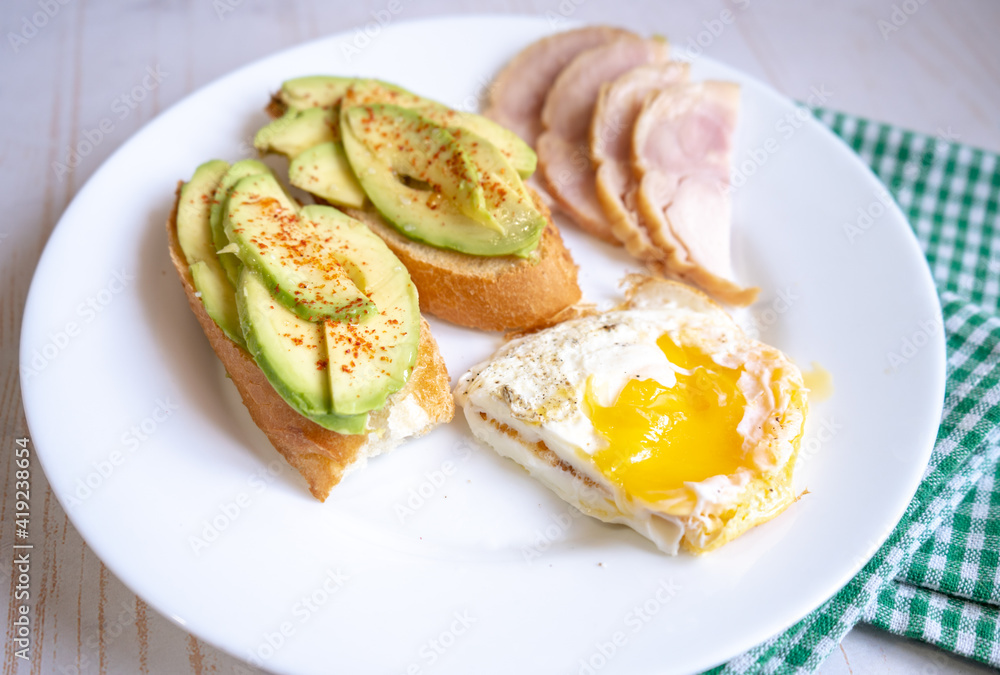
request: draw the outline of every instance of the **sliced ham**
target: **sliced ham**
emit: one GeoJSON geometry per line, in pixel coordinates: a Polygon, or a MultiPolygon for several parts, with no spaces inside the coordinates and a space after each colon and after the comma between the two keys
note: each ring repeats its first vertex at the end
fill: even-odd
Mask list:
{"type": "Polygon", "coordinates": [[[543,131],[536,144],[539,172],[549,192],[563,210],[582,228],[610,243],[621,244],[613,234],[610,223],[598,199],[595,184],[595,174],[590,155],[590,125],[602,86],[636,67],[669,61],[669,46],[665,41],[628,36],[583,52],[562,70],[549,92],[542,110],[543,131]]]}
{"type": "Polygon", "coordinates": [[[716,299],[731,305],[748,305],[754,301],[759,289],[743,287],[733,281],[730,253],[731,213],[729,183],[732,143],[739,107],[739,87],[734,83],[709,81],[675,84],[648,96],[635,122],[632,139],[633,166],[639,184],[636,203],[641,221],[650,241],[662,254],[653,266],[666,275],[678,277],[700,287],[716,299]]]}
{"type": "Polygon", "coordinates": [[[515,56],[497,76],[490,88],[488,102],[484,115],[515,132],[526,142],[533,146],[542,130],[541,113],[545,98],[559,74],[581,52],[633,34],[625,30],[607,26],[592,26],[555,34],[532,43],[515,56]]]}
{"type": "Polygon", "coordinates": [[[623,243],[628,252],[642,260],[662,258],[660,251],[653,243],[640,223],[636,202],[638,183],[634,177],[632,162],[632,136],[636,119],[645,100],[649,94],[674,84],[688,81],[690,67],[687,63],[669,62],[634,68],[612,82],[602,85],[590,128],[590,150],[596,173],[595,180],[596,194],[614,236],[623,243]]]}

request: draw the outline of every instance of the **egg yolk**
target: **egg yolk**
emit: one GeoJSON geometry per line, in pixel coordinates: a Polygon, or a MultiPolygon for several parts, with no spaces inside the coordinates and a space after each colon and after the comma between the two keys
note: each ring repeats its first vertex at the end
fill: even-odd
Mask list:
{"type": "Polygon", "coordinates": [[[593,454],[593,460],[604,475],[631,495],[655,502],[688,481],[698,482],[712,476],[732,474],[741,466],[743,439],[736,429],[744,414],[746,401],[736,384],[743,367],[735,369],[719,366],[706,353],[695,347],[681,347],[665,334],[656,342],[670,362],[689,373],[676,373],[676,386],[668,388],[653,380],[629,380],[614,403],[606,407],[598,404],[589,379],[585,395],[585,406],[594,427],[609,442],[609,446],[593,454]]]}

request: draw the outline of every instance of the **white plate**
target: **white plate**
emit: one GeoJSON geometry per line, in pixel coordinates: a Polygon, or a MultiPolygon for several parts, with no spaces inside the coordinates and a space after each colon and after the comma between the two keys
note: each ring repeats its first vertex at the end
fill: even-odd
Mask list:
{"type": "MultiPolygon", "coordinates": [[[[744,91],[736,162],[756,162],[755,174],[735,193],[734,251],[738,276],[764,289],[755,313],[763,335],[805,366],[815,360],[834,374],[836,394],[812,409],[798,484],[810,492],[783,515],[709,556],[669,558],[627,529],[581,518],[511,463],[473,445],[461,420],[374,462],[339,485],[325,504],[318,504],[251,423],[189,310],[168,260],[164,227],[176,184],[205,159],[246,157],[251,134],[264,122],[267,97],[285,78],[318,72],[379,76],[458,107],[473,104],[497,70],[515,51],[551,30],[545,19],[472,16],[405,23],[382,27],[368,45],[354,32],[306,44],[243,68],[194,94],[154,120],[112,156],[77,195],[50,239],[30,290],[22,337],[23,390],[27,417],[44,471],[75,526],[108,567],[150,605],[213,645],[282,673],[525,673],[584,672],[655,673],[694,671],[721,662],[792,624],[848,582],[889,532],[915,490],[932,446],[943,398],[944,350],[939,307],[925,261],[902,214],[892,205],[852,245],[842,229],[877,201],[881,186],[851,151],[816,121],[788,125],[794,104],[733,69],[701,58],[693,75],[740,81],[744,91]],[[221,533],[196,553],[192,537],[210,538],[213,520],[221,533]],[[892,352],[907,362],[890,366],[892,352]]],[[[617,281],[632,263],[620,252],[580,235],[564,226],[588,299],[614,299],[617,281]]],[[[431,321],[453,379],[497,348],[500,338],[431,321]]]]}

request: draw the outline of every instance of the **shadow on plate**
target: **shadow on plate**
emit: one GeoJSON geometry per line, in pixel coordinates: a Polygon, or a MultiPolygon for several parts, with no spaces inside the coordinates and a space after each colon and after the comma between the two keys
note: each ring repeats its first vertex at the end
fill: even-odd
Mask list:
{"type": "MultiPolygon", "coordinates": [[[[151,326],[164,363],[170,370],[184,400],[190,404],[191,414],[204,416],[236,445],[247,449],[265,467],[276,460],[285,465],[284,459],[274,450],[265,437],[252,423],[232,383],[226,381],[225,372],[189,307],[182,287],[169,257],[166,224],[172,205],[171,188],[165,187],[163,201],[149,212],[141,244],[137,289],[144,311],[143,319],[151,326]]],[[[276,479],[294,485],[305,497],[310,498],[304,483],[293,470],[280,472],[276,479]]]]}

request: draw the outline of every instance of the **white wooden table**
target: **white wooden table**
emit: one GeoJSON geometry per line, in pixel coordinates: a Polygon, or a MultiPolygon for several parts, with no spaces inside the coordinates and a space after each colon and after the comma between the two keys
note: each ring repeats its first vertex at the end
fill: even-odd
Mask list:
{"type": "MultiPolygon", "coordinates": [[[[0,220],[0,425],[4,450],[28,433],[20,401],[17,353],[22,311],[31,276],[46,241],[69,201],[105,158],[161,110],[230,70],[290,45],[366,23],[388,0],[333,4],[312,0],[266,3],[262,0],[153,0],[130,2],[87,0],[4,0],[0,12],[4,44],[0,45],[0,201],[5,216],[0,220]],[[70,149],[87,138],[91,145],[85,157],[72,157],[70,149]]],[[[764,2],[760,0],[613,3],[595,0],[402,0],[402,11],[392,20],[477,11],[543,14],[588,22],[611,22],[642,32],[666,33],[681,48],[701,39],[705,54],[741,68],[792,97],[805,101],[815,86],[831,93],[827,106],[1000,151],[1000,5],[992,0],[865,0],[764,2]],[[732,12],[732,23],[718,22],[724,11],[732,12]]],[[[150,609],[106,570],[68,521],[36,464],[33,473],[31,539],[35,546],[32,587],[34,629],[30,660],[17,659],[11,646],[13,613],[7,614],[4,673],[249,673],[237,660],[201,642],[150,609]]],[[[862,627],[855,629],[823,667],[822,673],[992,672],[928,647],[862,627]]],[[[13,612],[13,574],[15,467],[12,452],[0,464],[0,563],[9,612],[13,612]]]]}

